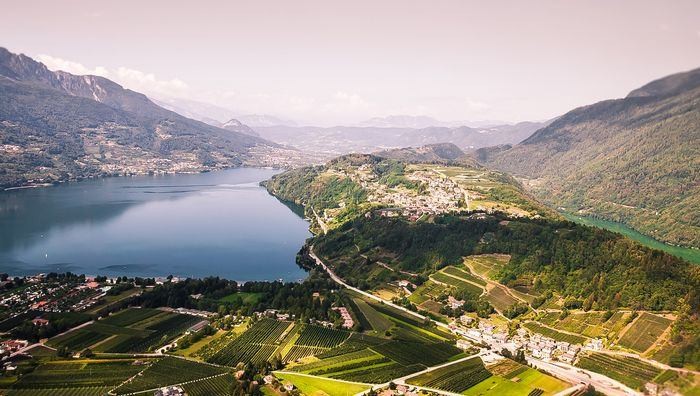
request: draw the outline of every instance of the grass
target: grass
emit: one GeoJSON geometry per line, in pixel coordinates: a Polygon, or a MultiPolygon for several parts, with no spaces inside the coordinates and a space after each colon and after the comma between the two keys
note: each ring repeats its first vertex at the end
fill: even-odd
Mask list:
{"type": "Polygon", "coordinates": [[[233,302],[240,298],[244,305],[255,305],[259,300],[262,297],[263,293],[243,292],[238,292],[226,296],[218,300],[224,302],[233,302]]]}
{"type": "Polygon", "coordinates": [[[465,270],[452,266],[447,266],[442,271],[450,275],[458,277],[466,281],[472,282],[477,284],[481,286],[485,286],[486,282],[481,279],[476,277],[469,272],[469,270],[465,270]]]}
{"type": "Polygon", "coordinates": [[[662,317],[644,312],[633,322],[631,326],[618,341],[619,345],[626,347],[639,352],[643,352],[653,345],[661,335],[670,325],[672,321],[662,317]]]}
{"type": "Polygon", "coordinates": [[[432,280],[452,286],[459,290],[463,290],[469,292],[475,296],[479,296],[483,293],[483,289],[480,287],[474,284],[454,277],[441,272],[437,272],[429,276],[432,280]]]}
{"type": "Polygon", "coordinates": [[[593,338],[606,337],[613,339],[617,334],[625,325],[625,320],[632,314],[628,312],[615,312],[606,322],[603,312],[572,312],[562,320],[558,320],[560,312],[553,312],[546,315],[542,322],[558,329],[581,334],[585,336],[593,338]]]}
{"type": "Polygon", "coordinates": [[[283,381],[289,381],[302,391],[302,393],[311,396],[321,396],[325,395],[334,396],[340,396],[353,395],[367,390],[371,387],[365,384],[348,382],[318,377],[309,377],[287,372],[276,372],[275,376],[283,381]]]}
{"type": "Polygon", "coordinates": [[[484,255],[476,255],[465,257],[464,261],[465,265],[472,268],[476,274],[489,279],[496,280],[496,275],[510,260],[510,256],[502,254],[486,254],[484,255]]]}
{"type": "Polygon", "coordinates": [[[569,387],[567,383],[528,367],[524,372],[518,374],[517,380],[509,379],[499,376],[493,376],[466,390],[463,394],[473,396],[491,395],[496,396],[516,396],[527,395],[535,389],[540,389],[544,392],[543,395],[550,395],[555,394],[569,387]]]}

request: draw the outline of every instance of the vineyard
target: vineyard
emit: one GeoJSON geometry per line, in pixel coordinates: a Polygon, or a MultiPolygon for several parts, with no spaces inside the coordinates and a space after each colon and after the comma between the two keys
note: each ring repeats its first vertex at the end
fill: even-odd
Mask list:
{"type": "Polygon", "coordinates": [[[148,367],[145,368],[141,374],[114,390],[117,395],[142,391],[204,378],[226,373],[229,369],[172,357],[165,357],[153,363],[148,367]]]}
{"type": "Polygon", "coordinates": [[[438,272],[431,275],[430,274],[430,278],[435,281],[454,287],[459,290],[467,292],[475,296],[480,296],[484,290],[479,287],[471,283],[456,278],[441,272],[438,272]]]}
{"type": "Polygon", "coordinates": [[[166,344],[202,319],[193,316],[176,314],[153,309],[143,309],[130,308],[74,331],[69,332],[51,339],[47,344],[55,348],[64,347],[71,351],[79,351],[89,347],[98,352],[118,353],[131,352],[145,352],[166,344]]]}
{"type": "Polygon", "coordinates": [[[403,365],[420,364],[431,366],[448,361],[452,357],[462,352],[461,350],[450,344],[444,343],[434,343],[428,344],[397,341],[393,341],[373,347],[372,349],[381,354],[403,365]]]}
{"type": "Polygon", "coordinates": [[[486,286],[486,282],[470,273],[468,269],[466,270],[452,266],[448,266],[442,270],[444,272],[449,275],[456,276],[470,282],[475,283],[482,286],[486,286]]]}
{"type": "Polygon", "coordinates": [[[489,371],[485,369],[481,360],[478,356],[470,359],[444,367],[437,369],[433,371],[410,378],[406,381],[410,384],[448,391],[448,392],[461,393],[488,378],[492,375],[489,371]]]}
{"type": "Polygon", "coordinates": [[[325,348],[332,348],[337,346],[347,339],[350,334],[349,332],[311,325],[307,325],[302,331],[295,344],[295,345],[325,348]]]}
{"type": "Polygon", "coordinates": [[[623,346],[634,350],[638,352],[643,352],[653,345],[661,335],[670,325],[672,321],[663,317],[643,312],[619,340],[619,344],[623,346]]]}
{"type": "Polygon", "coordinates": [[[185,385],[183,387],[188,396],[200,396],[223,395],[228,393],[231,385],[236,379],[231,375],[220,375],[215,377],[211,377],[193,382],[185,385]]]}
{"type": "Polygon", "coordinates": [[[494,287],[487,293],[486,298],[494,307],[494,308],[500,312],[502,312],[520,301],[508,294],[505,287],[499,285],[494,287]]]}
{"type": "Polygon", "coordinates": [[[68,361],[50,362],[39,366],[31,373],[23,377],[13,385],[13,389],[51,389],[86,387],[95,387],[115,386],[142,370],[142,366],[133,365],[133,360],[99,360],[95,361],[68,361]]]}
{"type": "Polygon", "coordinates": [[[568,342],[572,344],[581,344],[585,343],[586,338],[581,336],[565,333],[543,326],[538,323],[534,322],[527,322],[523,326],[532,331],[543,335],[543,336],[551,338],[557,341],[561,341],[568,342]]]}
{"type": "Polygon", "coordinates": [[[349,381],[365,383],[384,383],[396,378],[404,376],[427,368],[424,365],[418,364],[407,366],[403,366],[397,363],[391,363],[380,367],[370,367],[360,370],[343,373],[334,375],[333,378],[349,381]]]}
{"type": "Polygon", "coordinates": [[[278,346],[274,344],[290,325],[290,322],[278,321],[271,319],[262,319],[254,324],[245,332],[225,345],[206,359],[209,362],[222,365],[234,366],[240,362],[248,363],[246,362],[260,363],[269,359],[275,352],[278,346]]]}
{"type": "Polygon", "coordinates": [[[650,382],[663,371],[662,370],[650,364],[635,358],[624,356],[615,356],[593,352],[586,356],[580,357],[576,365],[579,367],[603,374],[624,384],[636,389],[642,388],[646,382],[650,382]]]}

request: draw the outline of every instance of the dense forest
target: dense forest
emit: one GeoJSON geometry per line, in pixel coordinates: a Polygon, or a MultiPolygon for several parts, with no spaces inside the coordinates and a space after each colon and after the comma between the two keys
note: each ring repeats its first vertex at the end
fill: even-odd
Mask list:
{"type": "Polygon", "coordinates": [[[565,221],[542,220],[525,218],[509,219],[499,214],[479,216],[469,215],[444,215],[435,218],[434,222],[411,223],[401,219],[371,218],[358,218],[331,232],[315,239],[316,252],[333,261],[339,275],[364,287],[372,287],[386,279],[364,279],[368,269],[362,267],[363,260],[358,260],[356,246],[363,252],[380,249],[388,258],[387,262],[396,268],[408,271],[428,273],[448,265],[460,264],[465,255],[495,253],[511,254],[511,261],[497,274],[504,285],[520,283],[525,279],[532,280],[532,291],[541,294],[552,291],[564,296],[584,300],[591,297],[593,309],[613,309],[623,307],[654,310],[673,310],[681,299],[685,300],[697,311],[700,306],[700,268],[668,254],[647,248],[614,233],[565,221]]]}

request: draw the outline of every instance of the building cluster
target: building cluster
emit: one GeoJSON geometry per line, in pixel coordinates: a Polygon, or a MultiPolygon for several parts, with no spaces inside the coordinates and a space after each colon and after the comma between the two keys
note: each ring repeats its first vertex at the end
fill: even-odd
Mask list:
{"type": "Polygon", "coordinates": [[[182,387],[178,386],[167,386],[169,387],[164,387],[159,389],[154,392],[154,396],[184,396],[187,394],[186,393],[182,387]]]}
{"type": "Polygon", "coordinates": [[[352,317],[348,311],[347,308],[343,307],[334,307],[332,309],[338,312],[341,316],[343,320],[342,328],[351,329],[354,325],[354,321],[352,317]]]}

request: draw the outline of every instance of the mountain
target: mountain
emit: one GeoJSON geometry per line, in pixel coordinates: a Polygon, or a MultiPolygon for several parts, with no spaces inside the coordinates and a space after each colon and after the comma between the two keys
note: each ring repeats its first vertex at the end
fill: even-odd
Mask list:
{"type": "Polygon", "coordinates": [[[250,150],[278,146],[260,138],[243,133],[214,127],[185,117],[156,105],[144,95],[124,88],[108,79],[96,76],[79,76],[60,71],[50,71],[42,64],[24,55],[14,54],[0,47],[0,186],[13,186],[33,182],[47,182],[113,174],[159,172],[199,171],[240,165],[251,160],[250,150]]]}
{"type": "Polygon", "coordinates": [[[252,127],[264,138],[282,144],[301,148],[305,150],[340,155],[354,152],[361,153],[369,153],[382,150],[406,147],[419,147],[432,144],[443,143],[452,143],[464,150],[472,150],[478,148],[506,143],[515,144],[529,136],[548,123],[525,122],[513,125],[504,125],[481,128],[459,127],[429,127],[420,129],[401,127],[375,127],[345,126],[325,127],[307,126],[295,127],[282,125],[267,127],[252,127]]]}
{"type": "Polygon", "coordinates": [[[700,247],[700,68],[659,79],[633,91],[626,98],[604,101],[572,110],[517,145],[478,150],[476,156],[482,163],[524,178],[531,191],[549,204],[569,211],[624,223],[641,232],[662,241],[685,246],[700,247]]]}
{"type": "Polygon", "coordinates": [[[244,114],[236,116],[237,119],[249,126],[254,128],[257,127],[267,127],[280,125],[291,126],[295,126],[298,124],[292,120],[279,118],[274,116],[263,114],[244,114]]]}
{"type": "Polygon", "coordinates": [[[414,148],[411,147],[387,150],[372,153],[378,157],[396,160],[411,163],[455,164],[466,165],[478,168],[478,164],[474,161],[455,145],[451,143],[438,143],[414,148]]]}
{"type": "Polygon", "coordinates": [[[443,126],[446,124],[432,117],[424,116],[398,115],[391,115],[384,117],[375,117],[362,122],[356,125],[362,127],[389,128],[409,128],[416,129],[425,128],[433,126],[443,126]]]}
{"type": "Polygon", "coordinates": [[[259,137],[259,134],[247,125],[243,124],[243,123],[236,119],[231,119],[225,123],[221,125],[222,128],[231,131],[241,133],[248,135],[259,137]]]}
{"type": "Polygon", "coordinates": [[[164,108],[175,112],[186,117],[207,123],[215,126],[220,127],[222,123],[234,117],[236,112],[226,108],[208,103],[188,99],[178,98],[149,98],[156,104],[164,108]]]}

